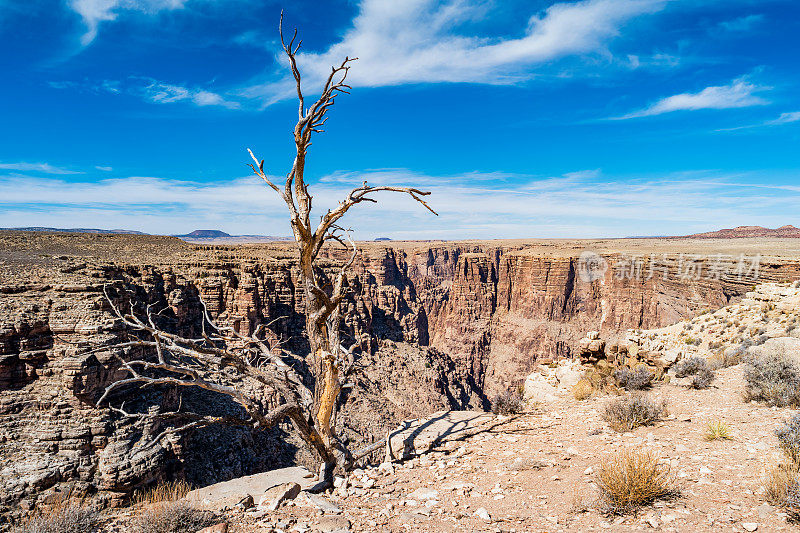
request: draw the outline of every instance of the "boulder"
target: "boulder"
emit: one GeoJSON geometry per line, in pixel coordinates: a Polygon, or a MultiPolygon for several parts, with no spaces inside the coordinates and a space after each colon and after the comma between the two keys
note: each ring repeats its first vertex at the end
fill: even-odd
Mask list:
{"type": "Polygon", "coordinates": [[[284,501],[291,500],[297,497],[301,490],[301,486],[297,483],[293,482],[282,484],[267,489],[261,497],[258,505],[260,509],[271,511],[276,510],[284,501]]]}
{"type": "Polygon", "coordinates": [[[305,490],[315,485],[314,475],[308,470],[302,467],[289,467],[243,477],[197,489],[189,492],[184,499],[195,507],[208,510],[221,511],[234,508],[238,503],[249,497],[256,501],[260,501],[263,495],[271,488],[290,484],[295,484],[305,490]]]}
{"type": "Polygon", "coordinates": [[[559,389],[548,382],[547,378],[542,374],[538,372],[533,372],[525,379],[524,385],[523,400],[535,402],[551,402],[556,400],[559,389]]]}

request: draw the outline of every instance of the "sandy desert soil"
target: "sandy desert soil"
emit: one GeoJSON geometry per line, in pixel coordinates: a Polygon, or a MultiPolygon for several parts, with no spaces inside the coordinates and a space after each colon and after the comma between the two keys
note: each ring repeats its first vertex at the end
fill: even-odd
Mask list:
{"type": "Polygon", "coordinates": [[[292,503],[271,514],[258,511],[231,516],[231,532],[288,531],[335,531],[337,527],[358,531],[484,531],[507,532],[538,531],[637,531],[641,530],[690,531],[768,531],[794,530],[784,514],[764,501],[763,474],[782,458],[773,430],[792,415],[792,409],[772,408],[742,401],[743,382],[741,365],[720,370],[713,388],[698,391],[674,384],[659,385],[650,394],[668,400],[670,416],[655,425],[623,434],[612,432],[599,415],[609,396],[597,396],[581,402],[564,397],[529,414],[509,418],[505,424],[461,442],[450,443],[445,449],[396,466],[393,474],[372,469],[353,472],[348,496],[327,495],[343,512],[330,514],[292,503]],[[607,516],[597,503],[596,473],[602,461],[627,448],[650,450],[671,465],[682,495],[673,501],[659,502],[630,516],[607,516]],[[730,426],[733,440],[707,442],[704,438],[709,421],[723,420],[730,426]],[[483,508],[490,518],[477,516],[483,508]]]}

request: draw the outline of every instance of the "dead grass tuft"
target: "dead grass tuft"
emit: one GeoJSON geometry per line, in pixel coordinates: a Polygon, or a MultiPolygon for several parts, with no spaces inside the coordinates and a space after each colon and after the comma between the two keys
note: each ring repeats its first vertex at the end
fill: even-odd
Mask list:
{"type": "Polygon", "coordinates": [[[11,533],[92,533],[98,531],[99,521],[99,513],[95,509],[73,500],[68,500],[42,510],[38,510],[30,517],[21,524],[11,529],[11,533]]]}
{"type": "Polygon", "coordinates": [[[609,514],[623,514],[631,512],[642,506],[651,504],[657,500],[674,497],[679,494],[675,477],[668,464],[660,463],[657,457],[650,452],[634,450],[625,450],[616,456],[601,463],[597,476],[602,502],[609,514]]]}
{"type": "Polygon", "coordinates": [[[137,505],[143,504],[146,505],[163,502],[170,502],[178,500],[184,497],[192,488],[183,480],[161,483],[149,488],[135,493],[132,499],[132,504],[137,505]]]}

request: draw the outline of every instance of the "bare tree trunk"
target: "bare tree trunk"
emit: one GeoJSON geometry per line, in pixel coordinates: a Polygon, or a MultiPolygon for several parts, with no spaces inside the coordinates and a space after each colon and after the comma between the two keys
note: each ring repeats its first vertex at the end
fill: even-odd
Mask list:
{"type": "MultiPolygon", "coordinates": [[[[293,133],[296,150],[296,155],[283,187],[278,187],[264,171],[264,160],[258,160],[252,151],[248,151],[254,163],[249,165],[255,173],[282,197],[288,208],[292,230],[298,247],[300,262],[300,284],[303,288],[306,304],[306,331],[310,347],[311,366],[315,381],[311,421],[332,453],[339,445],[333,427],[338,399],[341,388],[342,371],[341,356],[345,354],[352,355],[352,350],[345,350],[339,343],[340,312],[338,307],[345,295],[345,274],[356,258],[357,249],[350,240],[353,253],[340,269],[330,290],[324,290],[318,281],[314,263],[326,242],[336,241],[348,248],[341,235],[348,232],[337,223],[351,207],[362,202],[377,202],[370,194],[383,191],[405,193],[436,214],[421,197],[431,193],[410,187],[386,186],[370,186],[366,183],[352,190],[336,208],[325,213],[315,228],[311,223],[312,197],[308,190],[304,174],[306,156],[311,143],[312,134],[324,131],[322,127],[329,118],[327,114],[339,93],[348,93],[350,88],[345,82],[353,58],[346,57],[340,66],[332,68],[318,100],[306,108],[296,56],[300,44],[295,45],[297,29],[288,44],[283,40],[282,15],[279,30],[282,46],[289,60],[291,71],[295,80],[298,100],[298,120],[293,133]]],[[[326,464],[323,468],[327,476],[332,476],[333,466],[326,464]]]]}

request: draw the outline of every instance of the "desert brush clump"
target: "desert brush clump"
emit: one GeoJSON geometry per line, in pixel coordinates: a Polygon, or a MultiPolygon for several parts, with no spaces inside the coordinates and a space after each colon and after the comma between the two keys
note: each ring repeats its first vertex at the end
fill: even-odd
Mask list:
{"type": "Polygon", "coordinates": [[[707,363],[704,358],[697,356],[693,356],[682,360],[675,366],[675,377],[681,378],[696,374],[700,370],[703,368],[707,368],[707,363]]]}
{"type": "Polygon", "coordinates": [[[633,370],[625,368],[621,368],[615,371],[613,375],[619,386],[629,391],[637,391],[646,389],[651,387],[654,376],[654,374],[643,365],[633,370]]]}
{"type": "Polygon", "coordinates": [[[790,406],[797,407],[800,403],[800,362],[793,356],[780,347],[767,351],[762,347],[760,353],[751,356],[746,360],[744,369],[745,387],[745,401],[762,401],[770,405],[781,407],[790,406]]]}
{"type": "Polygon", "coordinates": [[[597,473],[597,482],[602,503],[609,514],[622,514],[634,511],[640,507],[651,504],[657,500],[674,497],[679,494],[675,478],[668,463],[663,463],[651,452],[628,449],[609,459],[602,462],[597,473]]]}
{"type": "Polygon", "coordinates": [[[97,510],[82,503],[69,500],[43,510],[38,510],[21,524],[11,529],[11,533],[93,533],[99,530],[99,514],[97,510]]]}
{"type": "Polygon", "coordinates": [[[134,533],[194,533],[215,523],[214,516],[210,512],[198,510],[184,501],[165,501],[150,505],[136,515],[131,524],[129,530],[134,533]]]}
{"type": "Polygon", "coordinates": [[[787,461],[776,466],[769,471],[764,481],[765,493],[768,501],[784,510],[792,522],[800,522],[800,415],[795,415],[793,418],[775,431],[778,438],[781,449],[784,453],[787,461]]]}
{"type": "Polygon", "coordinates": [[[690,387],[696,389],[705,389],[709,388],[711,384],[716,377],[714,371],[709,368],[703,368],[696,373],[693,377],[690,383],[690,387]]]}
{"type": "Polygon", "coordinates": [[[780,447],[790,461],[795,464],[800,464],[800,415],[795,415],[791,420],[775,431],[780,447]]]}
{"type": "Polygon", "coordinates": [[[582,401],[589,398],[593,394],[594,390],[593,386],[590,380],[586,378],[581,378],[575,385],[572,390],[573,396],[576,400],[582,401]]]}
{"type": "Polygon", "coordinates": [[[627,397],[622,397],[612,400],[605,405],[602,415],[611,428],[618,432],[624,432],[631,431],[637,427],[651,425],[667,414],[666,401],[654,401],[647,394],[637,393],[627,397]]]}
{"type": "Polygon", "coordinates": [[[732,437],[730,433],[730,429],[727,423],[720,420],[708,422],[707,430],[704,437],[706,441],[725,440],[732,440],[732,437]]]}
{"type": "Polygon", "coordinates": [[[506,415],[523,413],[524,409],[524,403],[522,395],[519,390],[513,391],[508,390],[495,396],[492,401],[492,413],[497,414],[506,415]]]}

